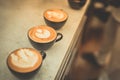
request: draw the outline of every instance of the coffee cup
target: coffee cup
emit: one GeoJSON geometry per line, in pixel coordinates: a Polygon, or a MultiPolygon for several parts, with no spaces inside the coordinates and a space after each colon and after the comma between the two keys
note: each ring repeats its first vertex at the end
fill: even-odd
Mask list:
{"type": "Polygon", "coordinates": [[[74,9],[79,9],[85,5],[86,1],[87,0],[68,0],[69,6],[74,9]]]}
{"type": "Polygon", "coordinates": [[[54,43],[60,41],[63,37],[64,36],[60,33],[58,33],[55,31],[56,30],[51,27],[44,25],[41,25],[33,27],[28,30],[28,37],[30,41],[33,46],[34,47],[39,50],[46,50],[53,46],[54,43]]]}
{"type": "Polygon", "coordinates": [[[57,30],[63,27],[68,18],[68,14],[62,9],[47,9],[46,12],[45,10],[43,14],[44,18],[44,19],[47,25],[54,28],[56,30],[57,30]]]}
{"type": "Polygon", "coordinates": [[[24,79],[26,78],[30,78],[34,76],[39,70],[42,64],[43,60],[44,58],[45,60],[46,54],[44,51],[39,52],[38,50],[31,48],[20,48],[18,49],[17,49],[11,52],[7,58],[7,64],[9,69],[16,77],[24,79]]]}

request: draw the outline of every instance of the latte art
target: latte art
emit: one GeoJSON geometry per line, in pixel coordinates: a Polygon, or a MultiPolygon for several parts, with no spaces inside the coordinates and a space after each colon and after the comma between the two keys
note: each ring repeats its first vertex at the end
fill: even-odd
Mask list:
{"type": "Polygon", "coordinates": [[[11,56],[11,60],[14,65],[20,67],[25,68],[29,67],[33,67],[38,60],[38,58],[36,54],[35,54],[31,51],[27,49],[22,49],[18,51],[17,54],[12,53],[11,56]]]}
{"type": "Polygon", "coordinates": [[[49,10],[46,14],[48,15],[48,18],[59,19],[60,19],[64,18],[64,14],[60,12],[50,11],[49,10]]]}
{"type": "Polygon", "coordinates": [[[40,52],[32,48],[21,48],[19,49],[18,49],[12,52],[11,53],[8,57],[7,59],[7,63],[9,67],[10,68],[14,71],[22,73],[25,73],[33,71],[37,69],[37,67],[38,69],[42,62],[42,57],[40,52]]]}
{"type": "Polygon", "coordinates": [[[48,26],[42,25],[34,27],[33,27],[28,31],[28,35],[31,40],[35,42],[42,43],[50,42],[54,40],[55,39],[57,35],[56,31],[52,28],[48,26]]]}
{"type": "Polygon", "coordinates": [[[66,20],[68,16],[66,12],[64,10],[60,9],[49,9],[45,11],[44,14],[43,14],[46,19],[50,21],[57,22],[61,22],[66,20]]]}
{"type": "Polygon", "coordinates": [[[36,31],[35,35],[39,38],[48,38],[50,36],[50,32],[47,30],[45,29],[41,30],[43,29],[40,29],[36,30],[36,31]]]}

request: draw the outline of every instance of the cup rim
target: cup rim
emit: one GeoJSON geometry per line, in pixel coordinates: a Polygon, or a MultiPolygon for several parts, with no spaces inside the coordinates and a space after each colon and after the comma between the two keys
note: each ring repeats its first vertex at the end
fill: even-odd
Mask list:
{"type": "Polygon", "coordinates": [[[44,18],[49,21],[54,22],[62,22],[66,20],[67,20],[68,16],[68,14],[65,10],[57,8],[52,8],[50,9],[46,9],[43,13],[44,18]],[[55,10],[59,11],[64,12],[64,18],[60,19],[62,20],[57,20],[57,21],[47,18],[46,13],[46,12],[50,10],[55,10]]]}
{"type": "Polygon", "coordinates": [[[41,53],[37,50],[33,48],[20,48],[16,49],[14,51],[10,52],[7,58],[7,66],[12,70],[19,73],[28,73],[32,72],[36,70],[42,65],[43,59],[41,53]],[[17,66],[12,63],[11,54],[17,54],[15,52],[20,50],[21,49],[29,49],[35,51],[38,58],[38,60],[33,67],[23,68],[21,68],[17,66]]]}
{"type": "Polygon", "coordinates": [[[39,26],[35,26],[31,28],[28,30],[28,34],[27,34],[29,39],[33,41],[33,42],[40,43],[49,43],[56,40],[57,34],[56,30],[53,28],[49,26],[45,25],[37,25],[39,26]],[[30,36],[30,31],[35,28],[39,28],[40,27],[46,27],[52,30],[53,32],[54,30],[55,35],[56,36],[52,39],[48,41],[44,42],[45,41],[42,42],[35,40],[30,36]]]}

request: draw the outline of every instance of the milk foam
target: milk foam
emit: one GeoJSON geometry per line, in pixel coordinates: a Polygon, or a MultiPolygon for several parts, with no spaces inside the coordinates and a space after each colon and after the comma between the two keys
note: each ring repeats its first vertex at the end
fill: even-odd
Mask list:
{"type": "Polygon", "coordinates": [[[64,18],[64,14],[63,14],[60,12],[51,11],[47,11],[48,17],[49,18],[55,18],[60,19],[64,18]]]}
{"type": "Polygon", "coordinates": [[[39,38],[46,38],[50,37],[50,31],[49,31],[45,29],[37,29],[35,35],[39,38]]]}
{"type": "Polygon", "coordinates": [[[12,62],[13,64],[17,66],[22,68],[33,67],[36,63],[38,60],[38,58],[36,54],[33,53],[35,52],[33,52],[28,49],[22,49],[18,51],[17,54],[13,54],[15,53],[11,54],[12,62]]]}

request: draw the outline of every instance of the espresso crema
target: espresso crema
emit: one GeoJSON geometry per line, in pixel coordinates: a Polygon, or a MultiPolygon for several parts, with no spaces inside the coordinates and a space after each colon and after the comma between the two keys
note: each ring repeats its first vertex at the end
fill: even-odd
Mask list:
{"type": "Polygon", "coordinates": [[[18,49],[12,52],[8,57],[8,66],[13,70],[17,72],[26,73],[26,72],[30,72],[35,70],[41,65],[42,61],[42,57],[39,52],[31,48],[20,48],[22,49],[18,49]]]}
{"type": "Polygon", "coordinates": [[[67,18],[68,17],[66,12],[61,9],[49,9],[44,12],[44,16],[47,20],[55,22],[60,22],[66,20],[67,18]]]}
{"type": "Polygon", "coordinates": [[[40,26],[39,26],[31,28],[28,32],[29,38],[33,40],[34,42],[43,43],[49,42],[53,41],[56,37],[57,35],[56,31],[52,28],[47,26],[42,25],[40,26]]]}

